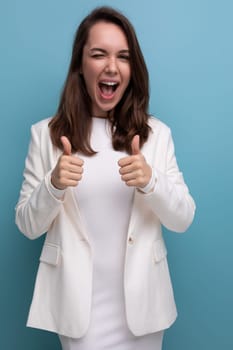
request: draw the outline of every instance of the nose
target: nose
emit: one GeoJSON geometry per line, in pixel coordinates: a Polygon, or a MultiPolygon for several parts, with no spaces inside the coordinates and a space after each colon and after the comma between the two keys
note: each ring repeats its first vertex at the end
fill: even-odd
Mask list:
{"type": "Polygon", "coordinates": [[[117,73],[118,69],[117,61],[115,57],[109,57],[109,58],[106,63],[105,70],[106,73],[113,74],[113,75],[117,73]]]}

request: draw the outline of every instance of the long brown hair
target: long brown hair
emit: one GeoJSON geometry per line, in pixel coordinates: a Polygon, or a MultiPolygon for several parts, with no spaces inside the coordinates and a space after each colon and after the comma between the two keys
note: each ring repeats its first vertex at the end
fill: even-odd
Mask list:
{"type": "Polygon", "coordinates": [[[96,23],[102,21],[113,23],[119,26],[123,31],[127,39],[130,55],[131,79],[122,98],[112,111],[108,113],[112,128],[112,142],[114,150],[125,150],[131,154],[131,141],[134,135],[138,134],[140,137],[140,145],[142,146],[148,138],[150,128],[148,125],[148,116],[147,112],[149,99],[149,81],[147,68],[133,27],[129,21],[124,15],[112,8],[108,7],[100,7],[93,10],[81,23],[77,30],[74,41],[72,55],[69,70],[61,96],[57,112],[50,122],[50,133],[53,144],[58,147],[62,148],[60,137],[64,135],[68,137],[71,143],[73,152],[78,151],[86,155],[92,155],[96,153],[91,147],[90,143],[90,139],[92,120],[91,100],[88,94],[82,74],[80,74],[80,70],[82,63],[83,49],[88,39],[90,28],[96,23]]]}

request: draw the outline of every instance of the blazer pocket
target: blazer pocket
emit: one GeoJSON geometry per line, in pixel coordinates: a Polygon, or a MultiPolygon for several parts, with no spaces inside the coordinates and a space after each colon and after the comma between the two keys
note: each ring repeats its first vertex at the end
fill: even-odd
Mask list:
{"type": "Polygon", "coordinates": [[[44,243],[40,258],[40,262],[48,263],[49,264],[55,266],[57,266],[59,262],[60,258],[60,246],[52,243],[44,243]]]}
{"type": "Polygon", "coordinates": [[[155,263],[157,263],[164,259],[167,255],[167,250],[164,241],[161,239],[154,241],[153,250],[153,254],[155,263]]]}

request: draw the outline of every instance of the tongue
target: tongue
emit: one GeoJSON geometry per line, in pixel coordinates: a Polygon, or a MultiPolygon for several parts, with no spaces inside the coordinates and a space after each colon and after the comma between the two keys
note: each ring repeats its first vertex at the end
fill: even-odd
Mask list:
{"type": "Polygon", "coordinates": [[[107,96],[111,96],[112,95],[114,91],[112,86],[108,86],[108,85],[101,84],[100,87],[102,93],[107,96]]]}

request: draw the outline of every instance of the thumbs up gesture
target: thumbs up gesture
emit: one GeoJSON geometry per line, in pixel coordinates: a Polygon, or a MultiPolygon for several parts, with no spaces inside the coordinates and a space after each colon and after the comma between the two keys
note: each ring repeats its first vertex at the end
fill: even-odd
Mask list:
{"type": "Polygon", "coordinates": [[[84,162],[76,156],[72,155],[72,147],[69,140],[66,136],[61,136],[61,140],[63,147],[63,154],[59,158],[55,167],[52,172],[51,176],[51,180],[52,184],[55,188],[63,190],[69,186],[73,186],[73,187],[77,186],[82,177],[83,170],[83,166],[84,162]]]}
{"type": "Polygon", "coordinates": [[[140,150],[140,139],[139,135],[135,135],[132,140],[131,145],[132,155],[123,158],[118,161],[118,165],[120,166],[119,173],[120,171],[122,181],[126,182],[126,185],[141,188],[145,187],[150,181],[152,174],[152,170],[150,166],[146,161],[143,155],[140,150]]]}

